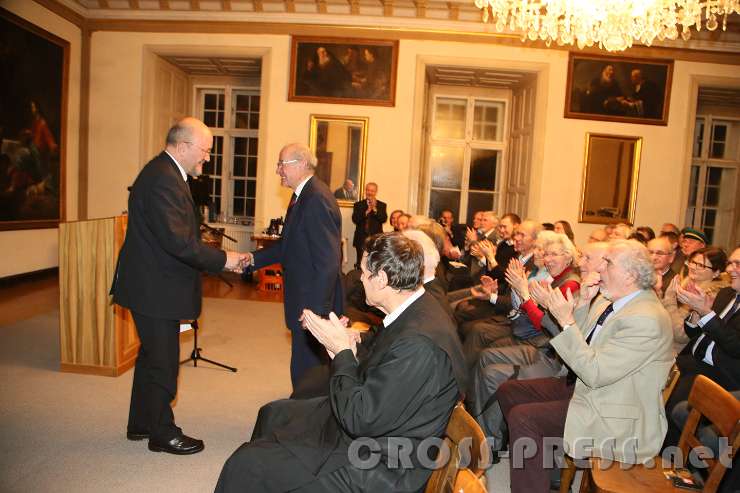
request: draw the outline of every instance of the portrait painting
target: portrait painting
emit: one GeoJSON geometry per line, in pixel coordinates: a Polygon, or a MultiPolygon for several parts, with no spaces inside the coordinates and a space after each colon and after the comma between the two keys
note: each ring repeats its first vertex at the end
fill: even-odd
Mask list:
{"type": "Polygon", "coordinates": [[[56,227],[64,217],[64,171],[66,92],[69,43],[0,8],[0,10],[0,85],[0,230],[56,227]]]}
{"type": "Polygon", "coordinates": [[[572,118],[613,121],[644,124],[667,125],[673,65],[674,61],[600,56],[589,56],[571,53],[569,58],[568,77],[566,93],[565,118],[572,118]]]}
{"type": "Polygon", "coordinates": [[[393,106],[395,102],[395,92],[398,45],[398,41],[366,40],[338,38],[292,37],[291,72],[288,100],[293,101],[393,106]]]}

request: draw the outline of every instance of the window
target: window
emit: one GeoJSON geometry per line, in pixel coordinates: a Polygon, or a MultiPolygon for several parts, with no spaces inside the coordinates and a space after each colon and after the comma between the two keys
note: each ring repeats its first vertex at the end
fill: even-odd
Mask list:
{"type": "Polygon", "coordinates": [[[729,246],[734,222],[734,215],[736,202],[737,174],[740,163],[739,143],[740,139],[740,120],[717,118],[708,115],[697,118],[694,133],[694,140],[686,217],[685,224],[704,230],[710,243],[722,246],[729,246]]]}
{"type": "Polygon", "coordinates": [[[227,85],[220,87],[196,87],[197,103],[201,118],[210,129],[214,136],[213,150],[210,161],[204,165],[204,174],[210,178],[211,208],[218,217],[242,219],[253,218],[255,214],[256,194],[256,181],[258,165],[260,98],[259,89],[239,88],[227,85]]]}
{"type": "Polygon", "coordinates": [[[438,217],[443,209],[451,210],[460,222],[471,223],[473,214],[480,210],[492,210],[498,208],[501,189],[500,185],[503,169],[506,101],[476,97],[465,97],[434,95],[433,101],[432,121],[427,162],[429,190],[429,204],[428,209],[430,217],[438,217]]]}

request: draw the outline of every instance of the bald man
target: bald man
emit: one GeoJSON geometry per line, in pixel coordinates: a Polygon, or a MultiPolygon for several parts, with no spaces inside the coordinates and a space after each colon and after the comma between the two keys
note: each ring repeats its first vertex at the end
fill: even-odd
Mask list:
{"type": "Polygon", "coordinates": [[[168,132],[165,149],[142,169],[132,187],[128,202],[128,226],[125,240],[120,252],[111,292],[114,303],[130,309],[141,342],[133,379],[127,435],[128,440],[149,440],[148,448],[153,451],[183,455],[196,453],[204,449],[203,442],[183,434],[175,424],[170,402],[176,398],[179,363],[179,321],[197,319],[201,310],[201,271],[217,272],[223,269],[236,269],[247,257],[234,252],[226,252],[201,244],[200,221],[186,181],[188,175],[196,177],[202,173],[203,163],[209,162],[213,138],[207,126],[195,118],[185,118],[176,123],[168,132]]]}

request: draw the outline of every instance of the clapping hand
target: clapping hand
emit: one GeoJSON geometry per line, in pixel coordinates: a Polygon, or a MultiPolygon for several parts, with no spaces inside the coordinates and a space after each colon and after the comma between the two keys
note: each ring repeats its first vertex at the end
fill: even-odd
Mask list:
{"type": "Polygon", "coordinates": [[[355,356],[357,349],[356,345],[359,337],[351,336],[349,330],[341,320],[333,312],[329,314],[329,319],[324,319],[317,315],[309,309],[304,309],[301,320],[303,327],[309,331],[325,348],[332,360],[339,352],[350,348],[355,356]]]}
{"type": "Polygon", "coordinates": [[[466,232],[466,237],[465,235],[466,242],[470,243],[471,244],[479,239],[478,238],[477,233],[473,228],[467,227],[466,232]]]}
{"type": "Polygon", "coordinates": [[[559,288],[553,288],[548,285],[548,295],[547,304],[550,314],[557,320],[561,327],[574,324],[573,312],[575,307],[576,302],[570,289],[568,287],[565,297],[559,288]]]}
{"type": "Polygon", "coordinates": [[[537,305],[541,306],[545,308],[549,309],[548,303],[549,301],[549,291],[550,283],[545,280],[533,280],[529,282],[529,292],[531,297],[537,305]]]}
{"type": "Polygon", "coordinates": [[[676,291],[677,299],[688,306],[693,310],[697,312],[700,316],[704,316],[712,311],[713,298],[693,283],[690,283],[684,288],[679,285],[676,285],[676,291]]]}
{"type": "Polygon", "coordinates": [[[480,286],[471,288],[471,294],[477,299],[486,300],[490,300],[491,295],[498,292],[498,281],[484,275],[485,276],[481,276],[480,282],[481,282],[480,286]]]}
{"type": "Polygon", "coordinates": [[[483,240],[478,243],[478,245],[482,254],[486,259],[489,269],[494,268],[497,264],[495,260],[495,256],[497,248],[490,240],[483,240]]]}
{"type": "Polygon", "coordinates": [[[597,272],[589,272],[586,276],[582,278],[580,285],[579,296],[579,304],[582,305],[590,303],[593,298],[599,293],[600,274],[597,272]]]}
{"type": "Polygon", "coordinates": [[[528,287],[527,275],[521,262],[517,259],[512,259],[509,263],[505,275],[506,280],[509,284],[516,292],[523,301],[525,301],[530,298],[530,295],[528,287]]]}

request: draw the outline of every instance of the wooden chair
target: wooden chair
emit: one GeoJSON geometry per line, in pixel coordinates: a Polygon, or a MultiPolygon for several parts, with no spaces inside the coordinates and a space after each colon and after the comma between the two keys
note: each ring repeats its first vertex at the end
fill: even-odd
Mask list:
{"type": "MultiPolygon", "coordinates": [[[[678,467],[686,466],[690,450],[703,446],[696,435],[698,425],[702,417],[708,418],[717,431],[719,436],[728,438],[729,450],[721,450],[720,454],[725,453],[731,461],[740,445],[740,402],[732,395],[707,377],[699,375],[694,382],[688,399],[691,410],[679,440],[679,447],[682,453],[678,467]]],[[[603,469],[599,459],[591,458],[591,478],[594,490],[600,493],[633,492],[685,492],[686,490],[673,487],[672,483],[666,479],[663,473],[661,457],[654,457],[654,467],[648,468],[642,465],[636,465],[626,470],[622,469],[619,463],[614,462],[607,468],[603,469]]],[[[703,490],[704,493],[712,493],[716,491],[726,471],[725,465],[721,461],[700,456],[708,466],[708,472],[703,490]]]]}
{"type": "MultiPolygon", "coordinates": [[[[454,408],[445,431],[444,441],[450,452],[448,461],[444,464],[438,464],[438,468],[431,474],[424,493],[448,493],[453,491],[459,471],[467,467],[475,477],[481,477],[484,471],[484,466],[490,465],[490,451],[488,447],[484,446],[485,438],[484,434],[477,422],[467,412],[462,403],[458,403],[454,408]],[[466,459],[467,464],[461,463],[462,459],[466,459]],[[470,456],[467,461],[468,451],[470,456]]],[[[446,458],[446,454],[440,454],[440,459],[446,458]]]]}
{"type": "Polygon", "coordinates": [[[456,493],[487,493],[487,490],[484,484],[484,477],[478,477],[469,469],[465,468],[460,470],[455,481],[453,492],[456,493]]]}
{"type": "MultiPolygon", "coordinates": [[[[565,456],[566,467],[561,471],[561,478],[560,493],[568,493],[570,490],[577,470],[579,470],[570,457],[565,456]]],[[[680,371],[675,362],[668,374],[667,380],[662,392],[662,396],[663,404],[666,404],[678,381],[680,376],[680,371]]],[[[590,485],[590,474],[588,469],[584,469],[580,491],[585,492],[589,491],[590,485]]]]}

